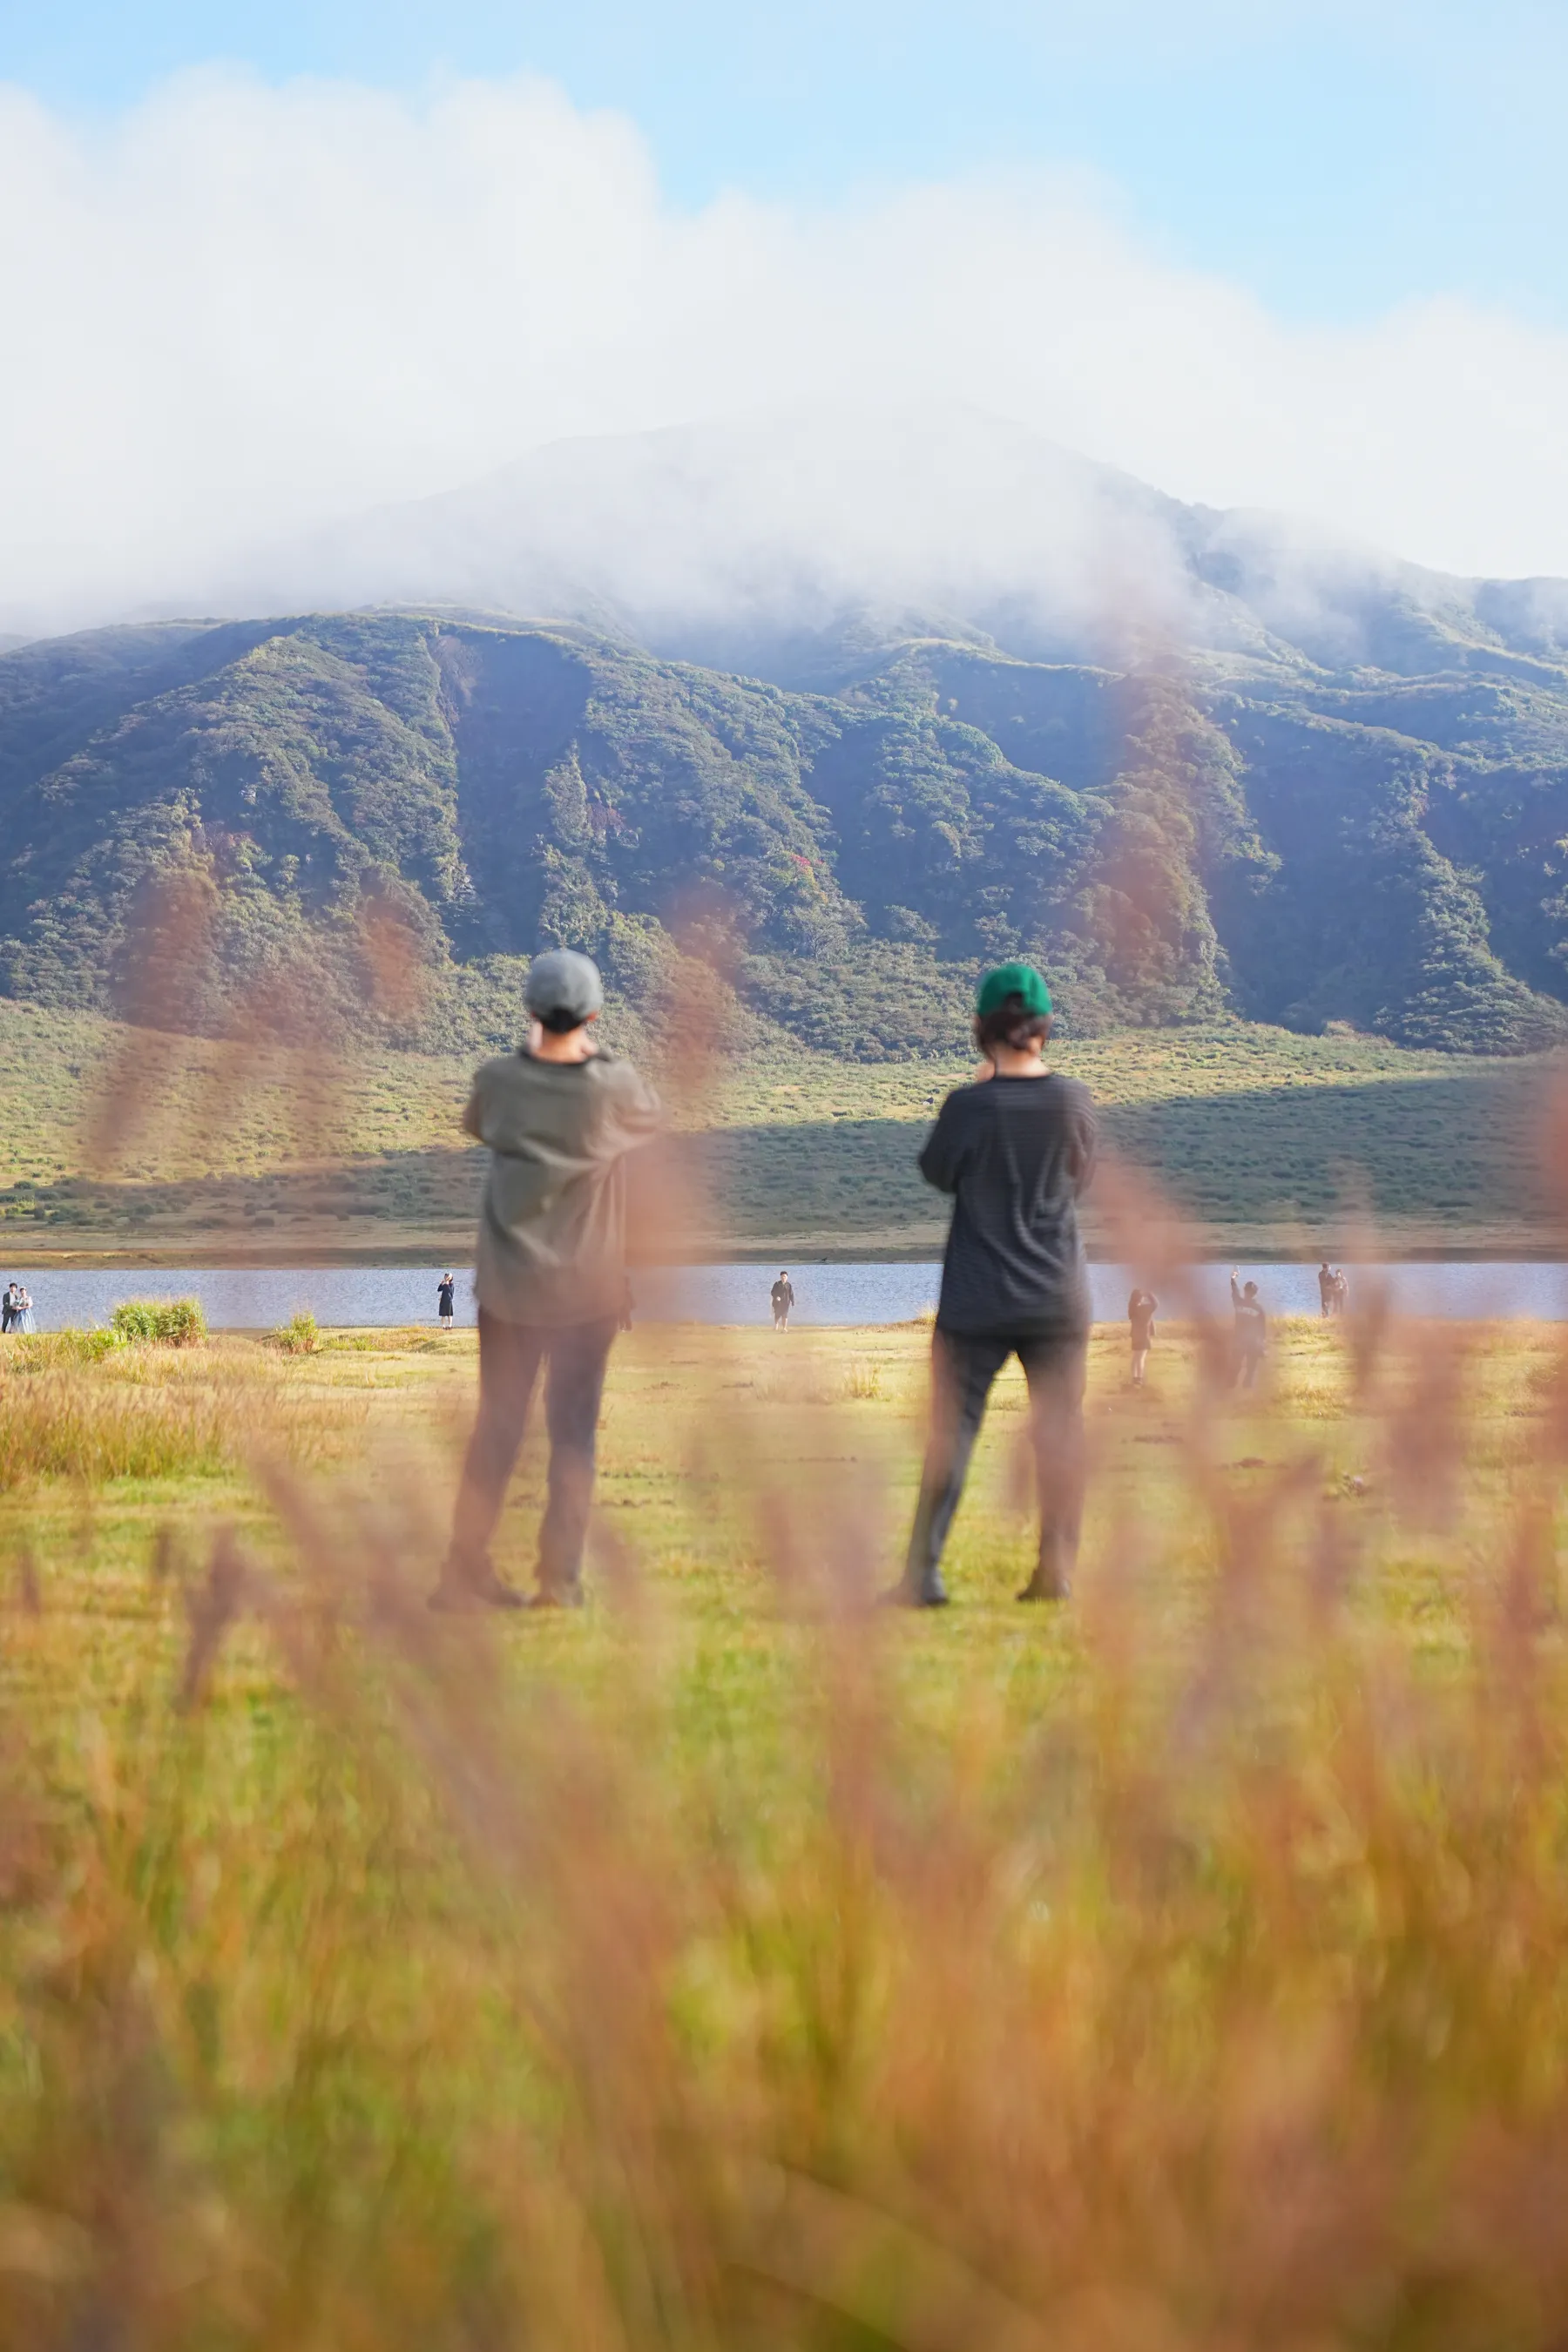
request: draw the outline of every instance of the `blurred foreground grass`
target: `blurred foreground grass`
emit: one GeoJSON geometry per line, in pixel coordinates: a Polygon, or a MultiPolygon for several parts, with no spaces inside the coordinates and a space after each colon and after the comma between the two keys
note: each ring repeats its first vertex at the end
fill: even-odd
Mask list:
{"type": "MultiPolygon", "coordinates": [[[[1379,1327],[1279,1326],[1268,1397],[1242,1407],[1226,1392],[1219,1334],[1163,1331],[1147,1391],[1131,1392],[1117,1335],[1095,1337],[1091,1415],[1098,1469],[1078,1597],[1064,1610],[1018,1609],[1028,1525],[1016,1505],[1022,1382],[1002,1383],[950,1559],[956,1607],[930,1618],[876,1611],[912,1502],[928,1333],[638,1330],[616,1353],[606,1410],[593,1604],[583,1617],[455,1623],[425,1612],[472,1392],[471,1336],[339,1334],[300,1358],[234,1340],[79,1362],[47,1342],[0,1355],[0,1539],[7,1563],[0,1670],[0,2338],[5,2347],[1552,2347],[1568,2296],[1568,1666],[1559,1607],[1568,1374],[1559,1331],[1379,1327]],[[112,1434],[141,1412],[158,1446],[121,1461],[112,1434]]],[[[497,1558],[524,1582],[543,1465],[531,1440],[497,1558]]]]}

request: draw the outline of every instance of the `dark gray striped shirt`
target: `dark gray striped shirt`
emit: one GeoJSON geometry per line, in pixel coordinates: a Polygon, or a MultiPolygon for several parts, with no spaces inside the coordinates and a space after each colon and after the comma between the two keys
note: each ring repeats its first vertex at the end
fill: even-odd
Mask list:
{"type": "Polygon", "coordinates": [[[1075,1204],[1090,1181],[1096,1151],[1096,1124],[1091,1098],[1083,1085],[1058,1075],[1038,1078],[995,1077],[958,1088],[947,1097],[919,1161],[922,1175],[936,1188],[955,1196],[937,1316],[937,1328],[963,1334],[1027,1339],[1087,1330],[1091,1318],[1088,1276],[1075,1204]]]}

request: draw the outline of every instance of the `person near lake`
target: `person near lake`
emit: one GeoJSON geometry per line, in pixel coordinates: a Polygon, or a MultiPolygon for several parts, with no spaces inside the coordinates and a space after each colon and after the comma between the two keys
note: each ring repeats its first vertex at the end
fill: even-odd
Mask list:
{"type": "Polygon", "coordinates": [[[781,1269],[779,1276],[772,1286],[770,1295],[774,1331],[779,1332],[787,1331],[789,1316],[795,1305],[795,1294],[788,1272],[781,1269]]]}
{"type": "Polygon", "coordinates": [[[0,1334],[9,1334],[15,1327],[18,1312],[17,1294],[18,1286],[14,1280],[8,1283],[0,1300],[0,1334]]]}
{"type": "Polygon", "coordinates": [[[519,1609],[529,1602],[495,1570],[488,1553],[542,1370],[550,1448],[547,1503],[539,1538],[537,1606],[576,1606],[582,1601],[581,1567],[594,1487],[597,1426],[606,1363],[626,1303],[626,1161],[663,1122],[658,1096],[627,1061],[599,1050],[594,1030],[604,1003],[600,974],[588,956],[560,949],[536,958],[524,985],[531,1034],[518,1053],[486,1062],[477,1073],[463,1125],[491,1153],[481,1208],[475,1281],[479,1339],[479,1412],[465,1461],[449,1549],[432,1607],[519,1609]]]}
{"type": "Polygon", "coordinates": [[[455,1276],[448,1271],[440,1280],[437,1286],[438,1310],[438,1319],[444,1328],[450,1328],[455,1319],[455,1276]]]}
{"type": "Polygon", "coordinates": [[[1318,1275],[1321,1317],[1326,1319],[1332,1316],[1336,1310],[1335,1300],[1335,1276],[1326,1259],[1321,1263],[1318,1275]]]}
{"type": "Polygon", "coordinates": [[[1342,1268],[1335,1268],[1332,1278],[1332,1294],[1331,1313],[1336,1317],[1344,1315],[1348,1306],[1349,1291],[1348,1278],[1342,1268]]]}
{"type": "Polygon", "coordinates": [[[974,1080],[948,1095],[918,1162],[927,1181],[954,1199],[933,1337],[931,1424],[905,1573],[889,1598],[910,1606],[939,1607],[949,1600],[940,1564],[992,1385],[1010,1356],[1018,1355],[1027,1384],[1040,1516],[1037,1564],[1018,1599],[1032,1601],[1066,1598],[1076,1557],[1085,1484],[1083,1401],[1091,1308],[1077,1205],[1092,1178],[1097,1141],[1093,1102],[1083,1085],[1047,1070],[1042,1055],[1053,1024],[1046,981],[1032,966],[1016,961],[989,973],[979,991],[973,1033],[984,1063],[974,1080]]]}
{"type": "Polygon", "coordinates": [[[1254,1390],[1268,1345],[1268,1316],[1258,1297],[1257,1282],[1250,1279],[1243,1286],[1238,1280],[1238,1269],[1231,1269],[1230,1288],[1234,1322],[1234,1385],[1242,1390],[1254,1390]]]}
{"type": "Polygon", "coordinates": [[[37,1328],[33,1302],[30,1292],[24,1286],[20,1286],[17,1291],[14,1328],[24,1333],[34,1333],[37,1328]]]}
{"type": "Polygon", "coordinates": [[[1154,1322],[1159,1302],[1151,1291],[1139,1287],[1131,1292],[1128,1306],[1131,1344],[1132,1385],[1143,1385],[1147,1362],[1154,1330],[1154,1322]]]}

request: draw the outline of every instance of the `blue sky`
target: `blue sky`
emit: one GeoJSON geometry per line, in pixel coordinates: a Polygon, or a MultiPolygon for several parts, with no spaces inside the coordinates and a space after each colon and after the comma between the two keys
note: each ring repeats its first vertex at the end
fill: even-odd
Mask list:
{"type": "Polygon", "coordinates": [[[218,8],[199,0],[0,0],[0,73],[70,116],[122,109],[172,72],[218,60],[246,64],[270,81],[313,74],[420,94],[447,76],[538,72],[557,79],[578,106],[624,110],[648,141],[668,197],[696,207],[727,186],[796,204],[831,205],[865,184],[931,180],[996,163],[1078,167],[1104,181],[1103,200],[1173,260],[1228,277],[1288,320],[1357,322],[1409,298],[1452,292],[1550,326],[1568,322],[1562,236],[1568,159],[1561,116],[1568,72],[1568,7],[1535,0],[1089,0],[1019,6],[1007,0],[797,0],[790,7],[689,0],[637,8],[616,0],[235,0],[218,8]]]}
{"type": "Polygon", "coordinates": [[[1289,511],[1308,526],[1458,572],[1568,574],[1568,0],[795,0],[789,7],[721,0],[0,0],[0,624],[4,630],[225,593],[263,542],[475,480],[551,442],[851,404],[957,404],[1022,426],[1193,501],[1289,511]]]}

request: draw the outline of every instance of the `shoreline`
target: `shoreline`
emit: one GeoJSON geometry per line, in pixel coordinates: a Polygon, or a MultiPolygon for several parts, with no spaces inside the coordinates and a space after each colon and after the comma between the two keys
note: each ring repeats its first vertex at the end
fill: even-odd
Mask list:
{"type": "MultiPolygon", "coordinates": [[[[427,1268],[439,1263],[459,1272],[472,1271],[473,1234],[466,1230],[459,1244],[452,1234],[332,1244],[304,1237],[246,1248],[204,1239],[179,1243],[37,1245],[0,1236],[0,1272],[269,1272],[427,1268]]],[[[1568,1261],[1568,1235],[1523,1231],[1402,1234],[1397,1227],[1371,1225],[1352,1241],[1258,1227],[1194,1228],[1184,1263],[1300,1265],[1326,1256],[1338,1263],[1470,1264],[1553,1264],[1568,1261]]],[[[632,1272],[731,1265],[924,1265],[941,1261],[946,1234],[940,1229],[908,1239],[797,1234],[713,1240],[629,1260],[632,1272]]],[[[1126,1263],[1128,1252],[1089,1239],[1087,1256],[1095,1265],[1126,1263]]]]}

